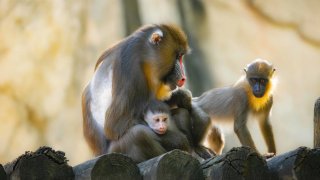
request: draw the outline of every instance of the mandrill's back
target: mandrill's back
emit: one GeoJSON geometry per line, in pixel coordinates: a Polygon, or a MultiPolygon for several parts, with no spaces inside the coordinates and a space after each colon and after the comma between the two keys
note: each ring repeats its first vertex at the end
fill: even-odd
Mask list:
{"type": "Polygon", "coordinates": [[[231,88],[232,87],[225,87],[221,88],[215,88],[204,93],[199,97],[193,98],[191,101],[197,105],[213,119],[227,119],[232,118],[233,120],[235,112],[241,112],[245,111],[245,108],[239,104],[243,104],[248,102],[245,89],[239,87],[239,88],[235,87],[231,88]],[[240,110],[236,108],[241,108],[244,110],[240,110]]]}

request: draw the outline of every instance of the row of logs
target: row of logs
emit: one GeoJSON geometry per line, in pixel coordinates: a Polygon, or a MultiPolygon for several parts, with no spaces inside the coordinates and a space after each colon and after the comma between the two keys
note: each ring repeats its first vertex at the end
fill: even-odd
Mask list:
{"type": "Polygon", "coordinates": [[[180,179],[193,179],[197,180],[206,179],[279,179],[320,179],[320,97],[316,102],[314,112],[314,149],[304,147],[300,147],[295,150],[276,156],[267,160],[256,152],[248,147],[243,147],[233,148],[228,152],[219,156],[213,157],[207,160],[200,162],[189,154],[179,150],[174,150],[162,155],[138,164],[128,157],[124,155],[115,153],[103,155],[73,167],[69,166],[64,153],[60,151],[56,151],[48,147],[42,147],[34,152],[27,152],[19,157],[15,160],[3,166],[0,163],[0,179],[100,179],[159,179],[163,180],[180,179]]]}
{"type": "Polygon", "coordinates": [[[174,150],[139,164],[134,163],[130,158],[124,155],[115,153],[104,155],[88,161],[74,167],[69,166],[62,152],[55,151],[47,147],[43,147],[35,152],[29,152],[20,157],[16,160],[4,166],[0,165],[0,179],[80,179],[112,179],[116,180],[123,179],[159,179],[163,180],[182,179],[193,179],[197,180],[208,179],[269,179],[320,179],[320,148],[310,149],[306,147],[300,147],[295,150],[279,155],[267,160],[248,147],[242,147],[234,148],[222,155],[200,162],[189,154],[179,150],[174,150]]]}

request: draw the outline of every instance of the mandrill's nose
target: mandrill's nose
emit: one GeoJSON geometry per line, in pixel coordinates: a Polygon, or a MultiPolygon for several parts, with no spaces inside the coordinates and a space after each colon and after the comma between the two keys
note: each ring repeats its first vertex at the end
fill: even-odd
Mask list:
{"type": "Polygon", "coordinates": [[[177,82],[177,86],[182,87],[185,83],[186,79],[187,78],[183,77],[177,82]]]}

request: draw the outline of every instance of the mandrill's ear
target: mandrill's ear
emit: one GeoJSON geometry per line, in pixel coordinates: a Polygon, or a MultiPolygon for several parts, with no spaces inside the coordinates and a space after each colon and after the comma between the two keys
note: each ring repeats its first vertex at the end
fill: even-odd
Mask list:
{"type": "Polygon", "coordinates": [[[273,75],[276,70],[275,67],[271,72],[271,76],[273,76],[273,75]]]}
{"type": "Polygon", "coordinates": [[[244,73],[247,73],[247,69],[246,68],[242,69],[246,72],[244,73]]]}
{"type": "Polygon", "coordinates": [[[162,39],[163,37],[163,32],[159,29],[158,29],[154,31],[151,35],[149,39],[149,42],[153,44],[157,44],[158,45],[162,39]]]}

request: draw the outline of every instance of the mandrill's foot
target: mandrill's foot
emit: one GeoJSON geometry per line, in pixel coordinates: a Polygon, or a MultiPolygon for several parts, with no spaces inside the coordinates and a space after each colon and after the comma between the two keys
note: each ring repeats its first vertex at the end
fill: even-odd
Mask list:
{"type": "Polygon", "coordinates": [[[275,156],[275,153],[268,153],[261,155],[267,159],[271,158],[275,156]]]}
{"type": "Polygon", "coordinates": [[[194,152],[199,156],[205,160],[210,158],[216,156],[216,155],[212,150],[201,145],[199,146],[198,146],[194,148],[194,152]]]}

